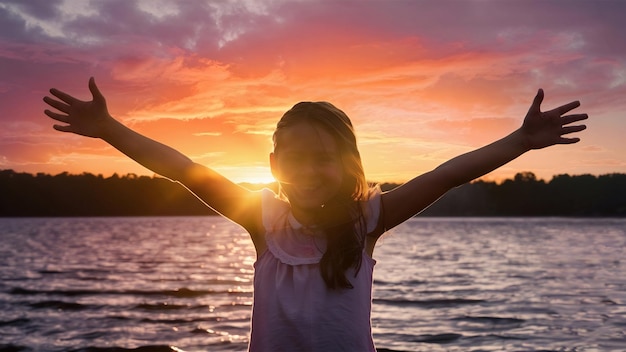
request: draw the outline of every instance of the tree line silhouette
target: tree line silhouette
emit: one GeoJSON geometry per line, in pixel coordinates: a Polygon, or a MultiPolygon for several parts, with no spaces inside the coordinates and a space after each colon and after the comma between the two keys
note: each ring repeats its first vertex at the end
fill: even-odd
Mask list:
{"type": "MultiPolygon", "coordinates": [[[[87,173],[76,175],[65,172],[57,175],[20,173],[10,170],[0,170],[0,217],[96,216],[157,216],[212,215],[216,214],[179,184],[160,177],[139,176],[132,174],[121,176],[115,174],[109,177],[87,173]]],[[[549,182],[539,179],[531,172],[522,172],[500,183],[478,180],[453,189],[421,214],[428,216],[606,216],[621,217],[626,216],[626,174],[586,175],[571,176],[566,174],[554,176],[549,182]]],[[[263,185],[251,184],[241,185],[255,191],[265,186],[276,190],[276,183],[263,185]]],[[[380,186],[384,190],[394,189],[398,184],[384,183],[380,186]]]]}

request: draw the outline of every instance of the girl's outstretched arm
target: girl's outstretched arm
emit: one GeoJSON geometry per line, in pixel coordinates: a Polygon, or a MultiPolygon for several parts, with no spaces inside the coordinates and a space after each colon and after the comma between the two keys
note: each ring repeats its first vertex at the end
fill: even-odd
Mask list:
{"type": "Polygon", "coordinates": [[[89,89],[93,97],[92,101],[83,101],[56,89],[51,89],[50,93],[57,98],[45,97],[44,101],[59,112],[44,110],[47,116],[62,123],[53,126],[57,130],[102,139],[137,162],[158,174],[181,183],[209,206],[223,215],[245,227],[252,235],[256,245],[255,234],[258,234],[260,221],[260,196],[258,192],[251,192],[239,186],[212,170],[196,163],[172,148],[146,137],[121,124],[109,114],[104,97],[99,90],[93,77],[89,81],[89,89]]]}
{"type": "Polygon", "coordinates": [[[580,138],[569,138],[564,135],[584,130],[586,125],[569,125],[575,122],[587,119],[587,114],[566,114],[581,105],[577,100],[548,111],[543,112],[539,109],[545,95],[540,88],[520,128],[504,138],[478,149],[456,157],[444,163],[433,170],[415,178],[382,196],[382,200],[385,211],[384,222],[385,228],[389,229],[403,222],[423,210],[449,190],[486,174],[511,161],[529,150],[543,148],[557,144],[570,144],[578,142],[580,138]]]}

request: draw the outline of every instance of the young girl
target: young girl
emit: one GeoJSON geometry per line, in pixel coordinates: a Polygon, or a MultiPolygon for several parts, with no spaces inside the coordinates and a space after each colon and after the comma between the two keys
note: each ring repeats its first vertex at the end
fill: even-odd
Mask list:
{"type": "Polygon", "coordinates": [[[108,112],[104,98],[91,77],[88,85],[94,100],[82,101],[56,89],[49,90],[58,100],[45,96],[44,101],[58,111],[45,110],[47,116],[62,123],[53,127],[57,130],[102,139],[147,168],[185,186],[208,206],[242,226],[249,232],[257,253],[254,278],[254,299],[249,351],[375,351],[370,321],[374,247],[379,237],[386,231],[417,214],[452,188],[464,184],[501,166],[528,151],[558,144],[576,143],[580,139],[563,136],[586,129],[584,125],[570,125],[587,118],[586,114],[566,114],[581,104],[573,102],[545,112],[540,111],[544,91],[539,90],[520,128],[496,142],[457,157],[391,191],[383,193],[376,187],[369,187],[365,178],[351,122],[341,110],[326,102],[300,102],[282,116],[273,135],[274,151],[269,155],[271,171],[281,187],[278,195],[267,189],[260,192],[248,191],[208,168],[195,162],[173,149],[139,134],[119,123],[108,112]]]}

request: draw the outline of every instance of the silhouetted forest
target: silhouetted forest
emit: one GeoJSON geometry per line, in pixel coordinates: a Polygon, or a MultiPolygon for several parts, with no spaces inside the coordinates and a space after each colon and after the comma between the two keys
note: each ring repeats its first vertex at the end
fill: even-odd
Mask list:
{"type": "MultiPolygon", "coordinates": [[[[179,184],[163,178],[133,175],[105,177],[88,173],[77,175],[62,173],[57,175],[18,173],[11,170],[1,170],[0,175],[0,216],[7,217],[32,216],[152,216],[175,215],[211,215],[215,213],[179,184]]],[[[557,175],[548,182],[536,178],[533,173],[524,172],[499,184],[494,182],[476,181],[452,190],[421,214],[430,216],[626,216],[626,174],[588,175],[557,175]]],[[[253,190],[263,187],[277,188],[275,184],[262,185],[241,184],[253,190]]],[[[380,186],[385,190],[392,189],[398,185],[386,183],[380,186]]]]}

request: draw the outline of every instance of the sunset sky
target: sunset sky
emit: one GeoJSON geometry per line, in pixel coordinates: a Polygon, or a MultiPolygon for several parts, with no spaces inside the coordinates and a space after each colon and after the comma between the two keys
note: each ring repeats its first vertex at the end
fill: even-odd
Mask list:
{"type": "Polygon", "coordinates": [[[271,135],[280,116],[298,101],[328,100],[346,112],[353,121],[369,181],[400,182],[427,171],[454,156],[500,138],[519,126],[538,88],[545,89],[544,110],[578,99],[583,105],[576,111],[589,113],[588,130],[580,134],[581,143],[531,152],[486,177],[494,181],[527,170],[546,180],[557,174],[589,174],[626,173],[626,1],[579,0],[513,1],[325,0],[97,1],[1,1],[0,10],[0,168],[24,172],[117,174],[153,175],[101,141],[53,131],[53,122],[42,113],[46,106],[42,99],[52,86],[84,99],[91,99],[86,82],[94,75],[113,116],[140,132],[169,145],[238,182],[269,181],[268,154],[272,151],[271,135]]]}

